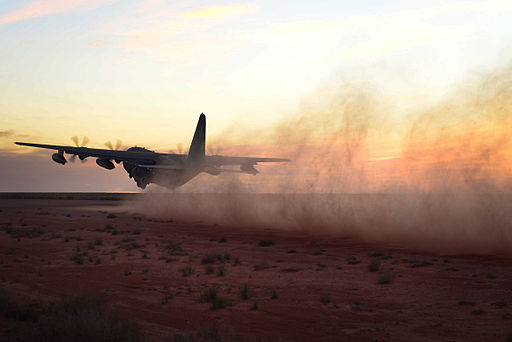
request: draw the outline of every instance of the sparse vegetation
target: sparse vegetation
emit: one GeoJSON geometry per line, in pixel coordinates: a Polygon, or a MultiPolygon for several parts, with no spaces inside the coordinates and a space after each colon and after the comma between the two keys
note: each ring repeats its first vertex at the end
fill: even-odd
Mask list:
{"type": "Polygon", "coordinates": [[[205,274],[207,275],[215,273],[215,270],[213,266],[209,265],[207,265],[206,267],[205,265],[204,271],[205,269],[205,274]]]}
{"type": "Polygon", "coordinates": [[[40,228],[25,229],[21,229],[7,228],[6,231],[11,237],[17,239],[26,238],[30,239],[40,237],[43,233],[44,235],[44,230],[40,228]]]}
{"type": "Polygon", "coordinates": [[[250,299],[251,296],[249,291],[249,287],[247,283],[245,283],[241,285],[239,289],[240,289],[240,296],[243,300],[247,300],[250,299]]]}
{"type": "Polygon", "coordinates": [[[264,270],[270,268],[270,265],[265,261],[263,261],[259,263],[254,265],[253,268],[256,271],[264,270]]]}
{"type": "Polygon", "coordinates": [[[330,297],[328,296],[324,296],[320,298],[320,302],[325,305],[327,305],[331,303],[332,301],[330,297]]]}
{"type": "Polygon", "coordinates": [[[369,272],[378,272],[380,268],[380,262],[377,258],[376,260],[372,260],[368,265],[367,268],[369,272]]]}
{"type": "Polygon", "coordinates": [[[241,262],[239,258],[237,257],[235,257],[233,261],[233,266],[237,266],[241,265],[241,262]]]}
{"type": "Polygon", "coordinates": [[[274,241],[270,239],[267,239],[259,241],[258,246],[263,247],[269,247],[275,245],[274,241]]]}
{"type": "Polygon", "coordinates": [[[218,277],[223,277],[225,274],[225,267],[222,265],[221,265],[217,267],[217,269],[216,273],[218,277]]]}
{"type": "Polygon", "coordinates": [[[217,289],[212,287],[205,290],[204,290],[200,296],[199,301],[205,303],[209,303],[210,307],[210,309],[215,310],[224,308],[228,305],[230,305],[230,302],[225,298],[219,295],[217,289]]]}
{"type": "Polygon", "coordinates": [[[230,260],[231,256],[230,253],[227,252],[223,254],[217,253],[208,253],[204,255],[203,256],[201,260],[201,264],[205,265],[207,264],[211,264],[219,261],[220,262],[224,262],[230,260]]]}
{"type": "Polygon", "coordinates": [[[378,279],[378,284],[384,285],[387,284],[392,284],[393,282],[393,276],[390,271],[386,271],[381,274],[378,279]]]}
{"type": "Polygon", "coordinates": [[[347,263],[352,265],[361,263],[361,261],[354,256],[352,256],[347,259],[347,263]]]}
{"type": "Polygon", "coordinates": [[[190,266],[186,266],[179,269],[179,270],[184,278],[194,273],[193,268],[190,266]]]}
{"type": "Polygon", "coordinates": [[[212,324],[201,328],[194,331],[181,333],[175,333],[171,336],[165,339],[166,342],[201,342],[224,341],[232,341],[236,340],[224,335],[227,334],[221,334],[220,330],[216,324],[212,324]]]}
{"type": "Polygon", "coordinates": [[[460,300],[458,303],[458,305],[465,306],[474,306],[477,304],[473,301],[464,300],[460,300]]]}
{"type": "Polygon", "coordinates": [[[165,292],[164,295],[164,297],[162,301],[162,304],[168,304],[169,301],[174,298],[174,294],[170,292],[165,292]]]}
{"type": "Polygon", "coordinates": [[[481,315],[485,313],[486,312],[482,309],[481,308],[474,310],[470,313],[473,315],[481,315]]]}
{"type": "Polygon", "coordinates": [[[104,297],[78,296],[47,303],[42,302],[31,304],[21,302],[2,293],[0,297],[0,311],[5,319],[16,322],[16,328],[5,331],[3,338],[8,341],[53,341],[57,342],[72,341],[78,342],[87,341],[128,341],[141,341],[138,325],[118,315],[108,307],[104,297]]]}
{"type": "Polygon", "coordinates": [[[108,219],[112,219],[117,217],[115,214],[111,213],[110,212],[107,216],[108,219]]]}
{"type": "Polygon", "coordinates": [[[83,253],[77,252],[71,256],[71,260],[78,264],[84,264],[85,262],[84,256],[83,253]]]}
{"type": "Polygon", "coordinates": [[[250,310],[258,310],[258,306],[257,302],[254,302],[252,306],[251,305],[250,310]]]}
{"type": "Polygon", "coordinates": [[[274,289],[272,292],[271,299],[278,299],[279,297],[278,292],[274,289]]]}

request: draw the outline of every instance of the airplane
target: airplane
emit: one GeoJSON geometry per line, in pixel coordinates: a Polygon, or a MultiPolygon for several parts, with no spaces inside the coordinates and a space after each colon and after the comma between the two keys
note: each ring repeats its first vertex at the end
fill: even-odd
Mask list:
{"type": "Polygon", "coordinates": [[[57,150],[52,156],[52,160],[64,166],[67,162],[64,153],[73,155],[72,159],[77,157],[82,161],[90,157],[96,158],[96,164],[110,171],[115,168],[113,161],[118,164],[122,163],[130,178],[134,179],[138,187],[145,189],[148,184],[152,183],[172,189],[182,186],[202,172],[215,175],[225,172],[243,173],[255,175],[260,173],[253,167],[259,163],[270,162],[290,162],[290,159],[278,158],[235,157],[216,155],[205,155],[206,119],[205,115],[201,112],[189,150],[187,154],[160,153],[141,147],[130,147],[126,151],[67,146],[38,144],[34,143],[14,142],[18,145],[57,150]],[[240,170],[220,168],[222,166],[232,166],[237,164],[240,170]]]}

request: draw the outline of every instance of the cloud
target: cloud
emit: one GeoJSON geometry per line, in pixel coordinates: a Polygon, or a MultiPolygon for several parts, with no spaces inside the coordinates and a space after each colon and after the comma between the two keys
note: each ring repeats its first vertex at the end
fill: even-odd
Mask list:
{"type": "Polygon", "coordinates": [[[8,138],[14,136],[14,133],[16,133],[12,130],[0,130],[0,138],[8,138]]]}
{"type": "Polygon", "coordinates": [[[231,4],[232,5],[211,6],[203,7],[186,12],[182,14],[182,17],[187,18],[201,18],[216,19],[220,19],[236,15],[247,13],[255,10],[257,6],[253,5],[231,4]]]}
{"type": "Polygon", "coordinates": [[[26,5],[0,17],[0,25],[15,22],[31,19],[39,17],[68,12],[79,10],[87,10],[99,7],[113,1],[114,0],[93,0],[89,1],[85,0],[33,0],[26,5]]]}

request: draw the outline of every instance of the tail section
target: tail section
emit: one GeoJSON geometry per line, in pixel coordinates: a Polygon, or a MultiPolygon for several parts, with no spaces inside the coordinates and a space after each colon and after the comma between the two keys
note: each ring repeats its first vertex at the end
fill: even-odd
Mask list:
{"type": "Polygon", "coordinates": [[[206,124],[206,120],[205,115],[201,112],[196,128],[189,150],[187,160],[194,164],[199,164],[203,162],[205,155],[205,144],[206,124]]]}

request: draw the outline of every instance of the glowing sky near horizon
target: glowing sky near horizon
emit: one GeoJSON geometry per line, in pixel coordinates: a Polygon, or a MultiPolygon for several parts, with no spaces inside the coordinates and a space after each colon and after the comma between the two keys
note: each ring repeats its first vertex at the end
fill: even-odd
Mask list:
{"type": "MultiPolygon", "coordinates": [[[[177,143],[188,145],[199,113],[206,112],[208,119],[208,136],[217,136],[234,125],[249,129],[270,127],[297,113],[314,97],[318,102],[354,87],[370,88],[383,97],[396,100],[391,117],[405,117],[410,109],[441,98],[456,84],[475,74],[509,63],[512,55],[512,1],[456,1],[202,1],[44,0],[0,1],[0,149],[4,155],[33,152],[13,145],[13,140],[71,145],[70,136],[89,136],[91,147],[102,147],[105,141],[119,138],[127,145],[140,145],[163,151],[174,149],[177,143]]],[[[21,178],[16,173],[16,159],[10,157],[8,170],[3,171],[0,191],[13,190],[23,182],[25,190],[39,189],[36,178],[21,178]]],[[[94,190],[135,189],[128,179],[109,187],[108,181],[94,190]]],[[[394,157],[385,153],[372,158],[385,160],[394,157]]],[[[87,190],[92,188],[73,184],[72,190],[87,190]]],[[[65,172],[48,160],[49,168],[65,172]]]]}

